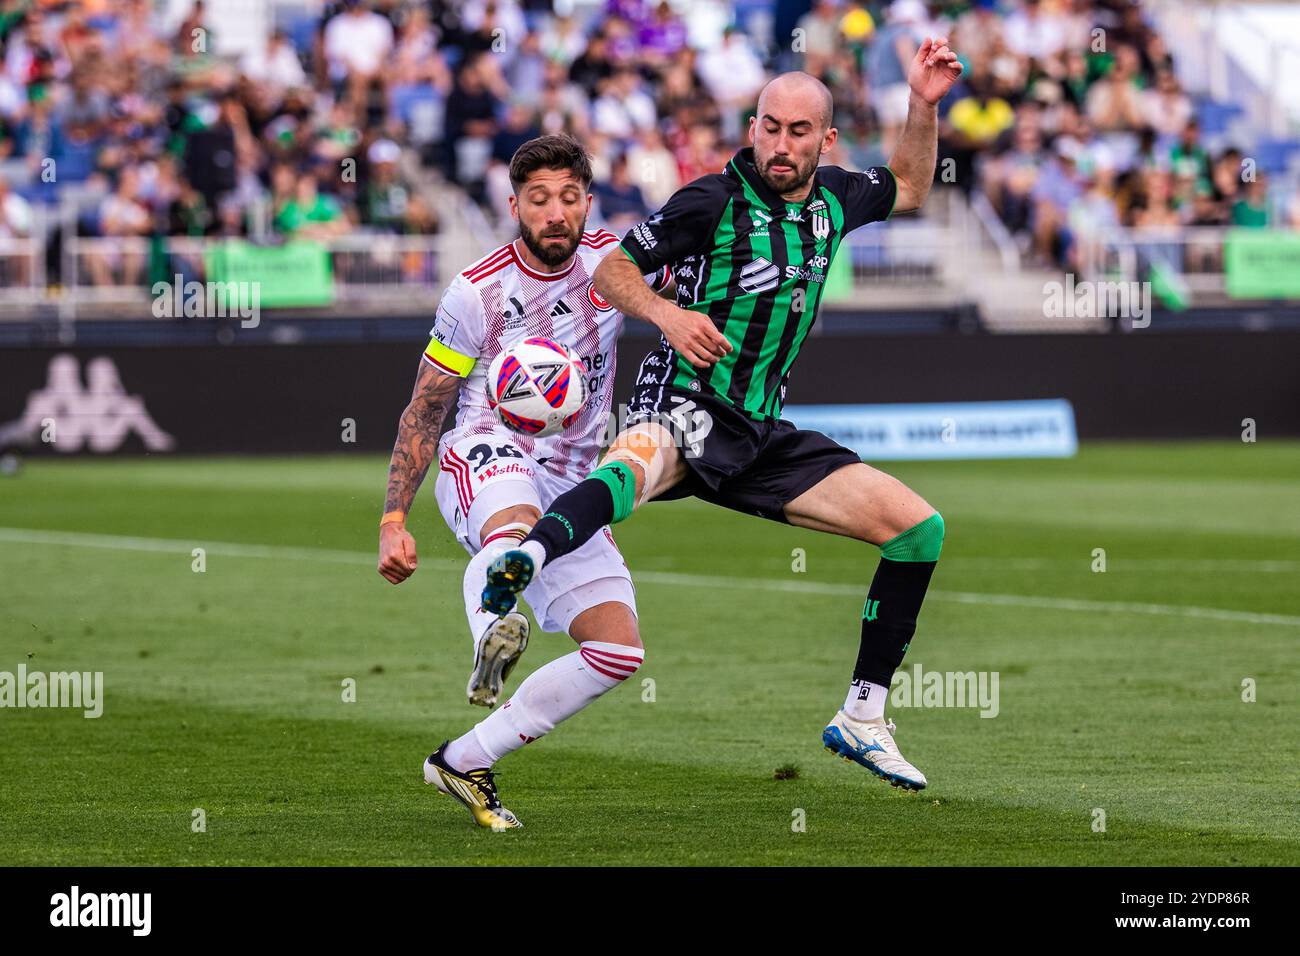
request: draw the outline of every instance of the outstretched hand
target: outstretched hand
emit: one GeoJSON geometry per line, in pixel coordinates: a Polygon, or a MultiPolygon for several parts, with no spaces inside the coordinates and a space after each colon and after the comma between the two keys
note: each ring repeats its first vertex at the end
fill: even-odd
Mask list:
{"type": "Polygon", "coordinates": [[[932,105],[937,104],[950,89],[963,72],[963,68],[955,53],[948,48],[946,38],[926,38],[918,50],[908,70],[908,81],[911,91],[932,105]]]}

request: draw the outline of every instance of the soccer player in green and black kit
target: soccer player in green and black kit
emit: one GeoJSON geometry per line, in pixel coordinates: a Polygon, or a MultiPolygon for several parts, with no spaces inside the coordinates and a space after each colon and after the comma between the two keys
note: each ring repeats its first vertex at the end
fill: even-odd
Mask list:
{"type": "Polygon", "coordinates": [[[641,364],[627,428],[617,437],[599,469],[554,501],[519,549],[503,553],[489,569],[482,607],[503,614],[544,563],[572,552],[607,524],[622,520],[646,500],[694,496],[735,510],[870,542],[883,552],[862,612],[860,651],[845,704],[823,731],[824,746],[897,786],[920,790],[927,778],[901,755],[883,715],[889,685],[915,631],[916,620],[943,541],[941,516],[917,494],[821,433],[798,429],[780,418],[787,377],[815,319],[826,272],[844,236],[861,225],[920,207],[932,184],[937,148],[937,104],[962,71],[943,38],[923,42],[908,71],[911,96],[908,121],[889,166],[853,172],[817,163],[835,144],[831,94],[821,82],[804,73],[784,73],[765,86],[750,124],[752,148],[739,151],[720,174],[705,176],[682,188],[653,217],[634,227],[594,272],[596,292],[622,313],[654,323],[664,340],[641,364]],[[676,279],[677,305],[655,296],[641,276],[670,265],[676,279]]]}

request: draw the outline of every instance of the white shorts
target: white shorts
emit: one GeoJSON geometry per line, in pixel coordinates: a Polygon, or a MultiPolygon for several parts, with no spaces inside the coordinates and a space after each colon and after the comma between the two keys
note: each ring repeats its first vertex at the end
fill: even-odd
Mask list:
{"type": "MultiPolygon", "coordinates": [[[[500,510],[518,505],[532,505],[542,513],[558,495],[572,488],[580,478],[549,471],[515,445],[512,434],[503,428],[488,434],[464,436],[442,446],[439,472],[435,482],[435,496],[445,522],[472,556],[481,548],[480,531],[485,521],[500,510]]],[[[625,604],[636,614],[633,583],[627,567],[607,526],[576,550],[545,565],[542,572],[521,594],[544,631],[567,633],[572,620],[583,611],[611,600],[625,604]]]]}

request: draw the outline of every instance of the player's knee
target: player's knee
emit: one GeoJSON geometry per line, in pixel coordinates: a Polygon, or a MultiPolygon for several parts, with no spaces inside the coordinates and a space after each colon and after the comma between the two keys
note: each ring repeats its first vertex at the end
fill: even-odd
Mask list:
{"type": "Polygon", "coordinates": [[[913,525],[881,545],[882,556],[895,561],[918,562],[934,562],[939,559],[945,534],[945,526],[942,516],[935,511],[926,518],[913,525]]]}
{"type": "Polygon", "coordinates": [[[479,538],[486,543],[487,539],[496,532],[508,530],[521,530],[525,536],[540,517],[540,510],[531,504],[517,504],[500,509],[484,520],[479,531],[479,538]]]}

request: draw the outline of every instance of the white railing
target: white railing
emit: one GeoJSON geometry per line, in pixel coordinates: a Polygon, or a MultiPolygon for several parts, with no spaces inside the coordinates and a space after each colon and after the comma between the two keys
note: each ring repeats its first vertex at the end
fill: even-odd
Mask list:
{"type": "MultiPolygon", "coordinates": [[[[47,279],[45,242],[38,238],[0,238],[0,317],[23,315],[38,307],[56,308],[61,318],[92,317],[101,313],[120,314],[123,309],[132,317],[149,317],[151,240],[140,237],[81,237],[65,233],[61,248],[59,283],[52,286],[47,279]]],[[[443,275],[443,244],[439,236],[410,236],[379,234],[357,234],[323,241],[330,258],[334,289],[334,309],[354,314],[432,309],[448,277],[443,275]]],[[[167,281],[178,271],[189,281],[205,279],[205,254],[226,240],[214,238],[167,237],[162,246],[168,260],[167,281]]]]}
{"type": "Polygon", "coordinates": [[[1231,227],[1201,226],[1195,227],[1139,228],[1117,228],[1101,230],[1079,238],[1080,271],[1087,279],[1132,282],[1146,279],[1153,264],[1161,265],[1177,276],[1191,295],[1203,300],[1226,296],[1223,249],[1225,238],[1231,227]]]}
{"type": "Polygon", "coordinates": [[[45,244],[41,239],[34,237],[0,237],[0,300],[8,300],[21,305],[32,306],[39,304],[45,295],[46,280],[45,267],[45,244]]]}

